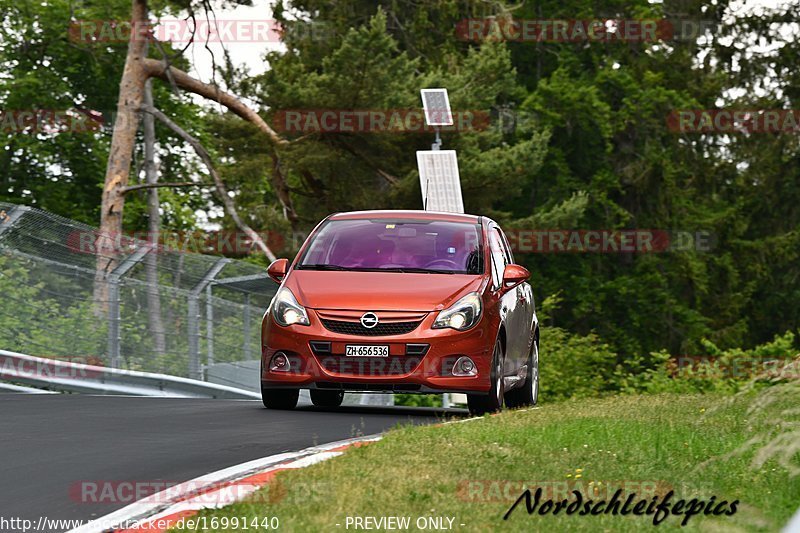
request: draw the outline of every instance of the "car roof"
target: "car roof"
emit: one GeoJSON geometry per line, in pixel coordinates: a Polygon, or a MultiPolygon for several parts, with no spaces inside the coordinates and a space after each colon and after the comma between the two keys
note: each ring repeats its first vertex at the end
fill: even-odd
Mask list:
{"type": "Polygon", "coordinates": [[[365,211],[357,211],[338,213],[334,214],[329,217],[330,220],[347,220],[370,219],[404,219],[433,220],[455,222],[463,222],[475,224],[480,224],[481,217],[475,215],[446,212],[441,212],[418,210],[367,210],[365,211]]]}

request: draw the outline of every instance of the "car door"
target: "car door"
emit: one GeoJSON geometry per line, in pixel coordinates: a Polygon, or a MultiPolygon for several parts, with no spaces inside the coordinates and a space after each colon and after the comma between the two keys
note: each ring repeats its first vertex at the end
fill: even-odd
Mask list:
{"type": "Polygon", "coordinates": [[[501,318],[506,327],[506,353],[504,369],[504,375],[515,374],[520,365],[519,361],[520,341],[518,333],[519,325],[518,301],[516,288],[503,293],[502,278],[505,267],[510,261],[500,228],[492,224],[489,229],[489,242],[492,261],[492,273],[493,289],[498,294],[501,318]]]}
{"type": "MultiPolygon", "coordinates": [[[[516,356],[519,362],[517,368],[526,364],[527,358],[532,340],[533,336],[533,325],[534,307],[532,290],[531,286],[527,281],[518,285],[514,290],[516,294],[516,301],[514,322],[516,335],[519,341],[518,349],[516,356]]],[[[506,237],[502,230],[498,228],[504,247],[504,252],[509,263],[514,263],[513,253],[506,237]]]]}

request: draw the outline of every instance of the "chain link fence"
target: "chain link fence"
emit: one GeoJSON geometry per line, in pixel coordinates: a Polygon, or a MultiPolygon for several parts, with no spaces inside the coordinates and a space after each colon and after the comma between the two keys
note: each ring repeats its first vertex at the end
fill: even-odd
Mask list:
{"type": "MultiPolygon", "coordinates": [[[[187,251],[175,246],[153,245],[146,240],[124,237],[114,238],[113,257],[98,257],[96,228],[33,208],[0,202],[0,347],[26,354],[206,380],[214,366],[256,368],[260,353],[260,321],[278,286],[266,276],[265,269],[244,261],[187,251]],[[97,277],[97,263],[105,264],[104,258],[113,262],[97,277]]],[[[226,385],[241,386],[222,377],[216,373],[214,381],[226,385]]]]}

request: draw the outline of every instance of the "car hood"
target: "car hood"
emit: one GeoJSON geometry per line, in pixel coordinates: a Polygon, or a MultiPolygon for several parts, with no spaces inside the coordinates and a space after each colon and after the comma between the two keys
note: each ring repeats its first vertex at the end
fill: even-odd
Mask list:
{"type": "Polygon", "coordinates": [[[293,270],[284,283],[293,293],[301,305],[315,309],[327,309],[377,311],[431,311],[445,308],[467,293],[479,290],[483,277],[474,275],[382,272],[362,272],[293,270]]]}

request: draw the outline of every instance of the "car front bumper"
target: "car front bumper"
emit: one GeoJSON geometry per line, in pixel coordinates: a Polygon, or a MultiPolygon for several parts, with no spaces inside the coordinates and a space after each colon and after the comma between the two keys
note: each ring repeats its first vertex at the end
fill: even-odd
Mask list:
{"type": "Polygon", "coordinates": [[[325,328],[316,310],[307,309],[310,326],[295,325],[283,327],[275,323],[270,313],[266,313],[262,327],[262,358],[261,381],[263,388],[292,388],[382,392],[439,393],[447,392],[484,393],[490,390],[491,359],[497,331],[484,316],[475,327],[463,332],[450,329],[431,329],[436,313],[428,313],[413,331],[399,335],[369,336],[336,333],[325,328]],[[346,345],[384,345],[389,347],[389,357],[348,357],[344,355],[346,345]],[[468,356],[474,361],[477,372],[475,376],[454,376],[451,371],[453,363],[461,356],[468,356]],[[285,353],[292,363],[289,372],[270,370],[270,363],[277,352],[285,353]]]}

